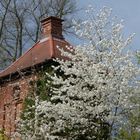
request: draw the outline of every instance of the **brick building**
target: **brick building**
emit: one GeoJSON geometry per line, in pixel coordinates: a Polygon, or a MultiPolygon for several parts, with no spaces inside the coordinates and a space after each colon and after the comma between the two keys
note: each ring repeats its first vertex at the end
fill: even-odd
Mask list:
{"type": "Polygon", "coordinates": [[[22,110],[22,106],[24,99],[28,93],[29,89],[29,85],[30,81],[36,78],[36,75],[32,73],[33,68],[34,69],[38,69],[38,70],[44,65],[46,65],[51,62],[52,58],[61,57],[60,53],[56,46],[64,47],[67,45],[71,45],[66,41],[65,40],[62,34],[62,20],[58,18],[54,17],[49,17],[47,18],[46,18],[41,21],[42,29],[42,39],[38,41],[35,45],[26,52],[18,59],[7,68],[4,70],[0,72],[0,129],[4,130],[5,131],[7,136],[10,136],[15,130],[15,125],[16,125],[15,121],[18,117],[19,119],[20,111],[22,110]]]}

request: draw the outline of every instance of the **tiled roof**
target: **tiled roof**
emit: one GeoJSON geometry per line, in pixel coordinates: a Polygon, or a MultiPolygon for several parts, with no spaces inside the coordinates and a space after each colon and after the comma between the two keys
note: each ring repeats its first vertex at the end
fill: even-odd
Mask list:
{"type": "Polygon", "coordinates": [[[31,48],[26,52],[18,59],[7,68],[4,70],[0,72],[0,79],[4,77],[27,68],[34,66],[43,62],[50,59],[55,58],[59,58],[61,57],[60,52],[57,47],[57,46],[64,47],[67,45],[68,47],[70,44],[68,42],[63,39],[59,39],[51,36],[46,38],[45,38],[39,41],[31,48]]]}

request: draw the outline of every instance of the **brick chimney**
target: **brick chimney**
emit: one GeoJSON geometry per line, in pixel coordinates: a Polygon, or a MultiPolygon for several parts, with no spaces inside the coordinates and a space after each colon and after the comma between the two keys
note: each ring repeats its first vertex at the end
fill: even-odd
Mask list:
{"type": "Polygon", "coordinates": [[[46,18],[42,20],[41,19],[42,30],[42,34],[43,38],[48,37],[50,36],[59,38],[60,39],[64,39],[63,35],[62,34],[62,24],[63,20],[59,18],[51,16],[47,18],[46,18]]]}

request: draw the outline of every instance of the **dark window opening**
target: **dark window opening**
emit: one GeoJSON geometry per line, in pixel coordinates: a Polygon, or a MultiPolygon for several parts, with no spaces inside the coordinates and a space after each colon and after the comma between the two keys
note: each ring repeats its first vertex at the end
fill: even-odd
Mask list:
{"type": "Polygon", "coordinates": [[[13,89],[13,96],[14,100],[16,100],[20,99],[20,93],[21,91],[19,86],[15,86],[13,89]]]}

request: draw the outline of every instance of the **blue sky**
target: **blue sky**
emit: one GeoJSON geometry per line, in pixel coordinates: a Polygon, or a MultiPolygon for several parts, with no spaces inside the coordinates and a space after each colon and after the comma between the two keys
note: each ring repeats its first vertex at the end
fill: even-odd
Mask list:
{"type": "MultiPolygon", "coordinates": [[[[116,16],[120,18],[120,19],[124,19],[124,26],[125,26],[123,31],[125,35],[128,35],[132,33],[136,33],[136,34],[131,45],[131,49],[135,51],[136,50],[140,50],[140,0],[79,0],[79,1],[77,0],[77,6],[78,4],[80,8],[86,9],[90,4],[97,8],[98,9],[102,8],[104,6],[108,6],[106,7],[112,8],[113,12],[113,16],[116,16]]],[[[79,15],[79,17],[85,18],[84,12],[80,11],[82,12],[79,15]]]]}

